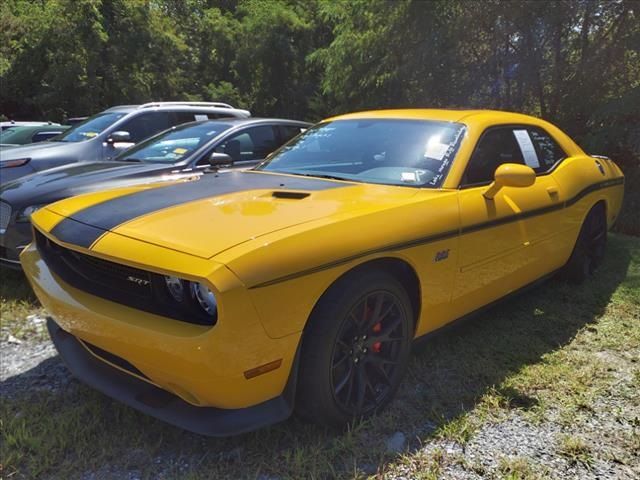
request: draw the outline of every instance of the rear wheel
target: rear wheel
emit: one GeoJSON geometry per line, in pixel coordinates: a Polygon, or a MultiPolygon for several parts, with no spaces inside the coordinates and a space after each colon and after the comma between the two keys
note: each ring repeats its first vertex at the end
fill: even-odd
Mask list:
{"type": "Polygon", "coordinates": [[[571,257],[564,268],[564,276],[569,282],[578,284],[583,282],[588,277],[599,267],[603,260],[606,248],[607,236],[607,226],[605,209],[603,204],[596,204],[589,212],[584,221],[571,257]]]}
{"type": "Polygon", "coordinates": [[[378,412],[390,401],[397,390],[407,366],[413,333],[413,320],[410,300],[401,284],[392,277],[376,270],[349,275],[332,287],[322,298],[312,314],[303,339],[297,406],[298,413],[318,423],[341,426],[354,419],[367,417],[378,412]]]}

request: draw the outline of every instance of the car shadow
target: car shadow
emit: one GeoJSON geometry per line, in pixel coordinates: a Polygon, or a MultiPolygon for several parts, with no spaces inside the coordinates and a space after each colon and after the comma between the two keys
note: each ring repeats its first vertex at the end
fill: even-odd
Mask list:
{"type": "Polygon", "coordinates": [[[36,303],[37,299],[32,291],[30,286],[22,271],[9,268],[5,266],[0,266],[0,297],[5,301],[26,301],[36,303]]]}
{"type": "MultiPolygon", "coordinates": [[[[630,254],[622,242],[611,242],[605,263],[593,278],[578,287],[554,279],[508,300],[425,341],[416,353],[397,397],[384,413],[345,432],[337,432],[314,426],[293,418],[284,423],[252,433],[225,439],[206,438],[171,427],[119,404],[73,380],[57,357],[49,358],[28,371],[0,382],[0,392],[11,403],[2,415],[9,416],[26,409],[29,415],[21,417],[23,429],[43,429],[38,420],[46,418],[50,429],[83,428],[82,434],[75,432],[63,440],[46,440],[63,442],[66,449],[43,446],[32,455],[59,455],[48,459],[52,475],[58,463],[69,461],[64,452],[89,450],[85,456],[77,455],[78,471],[106,471],[105,477],[118,476],[118,468],[132,469],[144,476],[157,476],[160,469],[169,476],[190,471],[197,475],[209,472],[212,477],[257,477],[261,474],[291,476],[307,467],[311,476],[346,476],[358,471],[371,474],[380,471],[403,454],[427,443],[453,422],[474,408],[485,393],[496,391],[508,400],[510,407],[526,410],[537,407],[536,396],[500,384],[523,368],[540,362],[542,357],[569,344],[579,331],[596,322],[604,312],[616,288],[625,280],[631,259],[630,254]],[[402,453],[389,453],[384,440],[396,432],[403,432],[408,441],[402,453]],[[104,448],[92,456],[88,443],[104,448]],[[180,462],[184,462],[186,471],[179,470],[180,462]]],[[[4,417],[5,429],[17,428],[4,417]]]]}

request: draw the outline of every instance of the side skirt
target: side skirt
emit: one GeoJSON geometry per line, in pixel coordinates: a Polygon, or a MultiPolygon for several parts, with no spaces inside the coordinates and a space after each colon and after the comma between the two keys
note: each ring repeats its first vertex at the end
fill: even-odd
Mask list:
{"type": "Polygon", "coordinates": [[[544,283],[559,273],[561,269],[558,269],[512,292],[457,319],[452,321],[445,325],[439,328],[414,339],[413,346],[414,351],[422,349],[430,340],[473,319],[486,311],[491,309],[496,306],[533,289],[544,283]]]}

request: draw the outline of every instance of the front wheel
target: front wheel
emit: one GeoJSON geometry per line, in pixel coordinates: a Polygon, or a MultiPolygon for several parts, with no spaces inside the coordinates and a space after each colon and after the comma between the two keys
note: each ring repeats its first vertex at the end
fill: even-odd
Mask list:
{"type": "Polygon", "coordinates": [[[366,271],[349,275],[338,282],[324,295],[314,310],[303,338],[296,410],[305,417],[319,423],[340,427],[355,419],[368,417],[378,412],[391,400],[398,388],[407,366],[413,333],[413,315],[410,301],[404,288],[395,278],[378,271],[366,271]]]}
{"type": "Polygon", "coordinates": [[[607,228],[606,213],[604,205],[600,203],[592,208],[587,215],[581,228],[573,253],[564,268],[564,277],[571,283],[579,284],[586,280],[601,264],[605,253],[607,238],[607,228]]]}

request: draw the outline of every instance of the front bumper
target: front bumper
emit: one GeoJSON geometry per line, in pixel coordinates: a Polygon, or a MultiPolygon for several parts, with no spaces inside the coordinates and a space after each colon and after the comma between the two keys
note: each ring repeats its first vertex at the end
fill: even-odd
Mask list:
{"type": "MultiPolygon", "coordinates": [[[[62,329],[85,344],[95,347],[126,362],[133,368],[122,370],[125,374],[178,396],[196,407],[213,407],[226,410],[243,409],[256,406],[282,395],[286,388],[295,358],[300,334],[274,340],[267,336],[242,285],[221,293],[220,319],[214,327],[195,325],[142,311],[98,297],[72,287],[56,276],[42,259],[35,245],[31,243],[21,254],[23,269],[41,303],[62,329]],[[280,368],[252,378],[245,376],[248,370],[281,359],[280,368]]],[[[229,270],[219,269],[221,276],[229,270]]]]}
{"type": "Polygon", "coordinates": [[[22,251],[32,240],[32,230],[29,222],[20,223],[10,222],[4,234],[0,234],[0,264],[20,271],[21,267],[19,256],[22,251]]]}
{"type": "Polygon", "coordinates": [[[235,409],[223,409],[211,407],[198,407],[191,405],[175,395],[126,373],[98,359],[88,351],[78,339],[61,329],[53,319],[49,318],[47,324],[50,336],[61,357],[71,371],[78,379],[99,391],[144,413],[189,431],[208,436],[231,436],[258,429],[285,420],[291,415],[293,407],[293,382],[280,396],[251,407],[235,409]]]}

